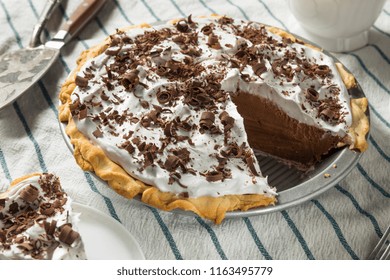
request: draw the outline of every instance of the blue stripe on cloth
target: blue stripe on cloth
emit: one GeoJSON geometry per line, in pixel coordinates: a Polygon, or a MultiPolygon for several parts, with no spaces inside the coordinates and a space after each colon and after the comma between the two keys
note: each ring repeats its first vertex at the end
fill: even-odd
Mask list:
{"type": "Polygon", "coordinates": [[[374,216],[363,209],[361,207],[357,201],[352,194],[338,184],[335,187],[337,190],[349,198],[354,206],[357,210],[360,213],[365,216],[370,220],[374,227],[375,232],[377,233],[378,237],[380,237],[383,235],[382,231],[381,231],[378,223],[374,216]]]}
{"type": "Polygon", "coordinates": [[[117,0],[114,0],[114,2],[116,6],[120,12],[121,14],[128,23],[133,24],[129,19],[123,9],[120,4],[117,0]]]}
{"type": "MultiPolygon", "coordinates": [[[[209,234],[215,246],[217,251],[221,257],[223,259],[227,259],[225,254],[224,253],[216,235],[212,228],[207,224],[200,218],[197,218],[197,220],[206,230],[209,234]]],[[[154,14],[154,11],[149,6],[150,11],[154,14]]],[[[180,13],[181,10],[180,7],[177,7],[180,13]]],[[[157,214],[158,216],[158,212],[154,212],[157,214]]],[[[161,216],[160,219],[162,222],[161,216]]],[[[168,231],[168,228],[167,229],[168,231]]],[[[169,231],[168,232],[169,234],[169,231]]]]}
{"type": "Polygon", "coordinates": [[[2,167],[3,171],[3,172],[5,175],[8,181],[11,182],[12,180],[12,178],[9,171],[4,155],[0,146],[0,163],[2,167]]]}
{"type": "MultiPolygon", "coordinates": [[[[92,190],[96,193],[102,196],[104,200],[109,212],[111,216],[120,222],[121,222],[111,201],[109,198],[101,194],[99,190],[96,187],[89,173],[88,172],[84,172],[84,174],[91,189],[92,190]]],[[[161,227],[162,227],[168,242],[171,247],[171,248],[174,253],[177,252],[175,255],[177,258],[182,259],[181,255],[176,246],[172,236],[169,231],[167,227],[164,223],[158,212],[152,210],[153,213],[161,227]]],[[[107,32],[106,31],[103,25],[99,20],[98,22],[98,26],[103,29],[101,30],[105,33],[107,32]]],[[[85,48],[87,49],[90,47],[83,40],[79,39],[80,42],[84,44],[85,48]]],[[[62,7],[62,13],[65,19],[69,18],[66,14],[64,9],[62,7]]],[[[64,64],[66,67],[66,69],[70,69],[69,68],[64,60],[64,64]]]]}
{"type": "Polygon", "coordinates": [[[182,10],[178,4],[177,5],[176,1],[172,0],[170,0],[171,2],[174,6],[179,12],[182,16],[186,17],[187,16],[182,10]]]}
{"type": "Polygon", "coordinates": [[[373,145],[379,153],[386,161],[390,162],[390,158],[380,147],[371,135],[370,134],[369,140],[373,145]]]}
{"type": "Polygon", "coordinates": [[[227,258],[221,246],[215,233],[211,227],[206,223],[199,217],[197,216],[195,217],[199,224],[203,226],[208,232],[214,245],[217,250],[218,253],[223,260],[227,260],[227,258]]]}
{"type": "MultiPolygon", "coordinates": [[[[43,172],[48,172],[39,146],[32,134],[30,129],[16,101],[15,103],[14,101],[13,106],[19,118],[20,119],[25,130],[27,135],[32,142],[34,146],[41,168],[43,172]]],[[[8,11],[4,5],[0,0],[1,5],[6,15],[8,15],[8,22],[15,35],[16,39],[20,38],[19,34],[13,26],[11,19],[9,15],[8,11]]],[[[53,109],[50,104],[53,104],[50,98],[46,93],[42,91],[43,95],[47,95],[48,99],[46,98],[45,98],[48,103],[49,101],[49,106],[53,109]]],[[[23,48],[21,41],[19,39],[20,43],[20,47],[23,48]]],[[[58,110],[54,109],[54,113],[58,110]]],[[[31,6],[32,9],[35,6],[31,6]]],[[[108,204],[108,208],[110,208],[109,206],[108,204]]]]}
{"type": "Polygon", "coordinates": [[[40,82],[42,81],[38,82],[38,86],[39,86],[44,97],[44,98],[53,112],[55,113],[56,119],[58,119],[58,111],[56,107],[53,103],[49,94],[43,83],[44,82],[40,82]]]}
{"type": "Polygon", "coordinates": [[[177,260],[181,260],[183,259],[179,250],[178,249],[176,244],[168,228],[162,219],[160,215],[156,209],[152,207],[148,206],[146,206],[147,208],[151,210],[160,227],[168,242],[174,255],[177,260]]]}
{"type": "Polygon", "coordinates": [[[281,213],[286,221],[288,225],[295,235],[304,251],[308,259],[313,260],[315,259],[307,244],[305,240],[292,220],[288,214],[287,211],[283,210],[281,213]]]}
{"type": "Polygon", "coordinates": [[[99,27],[103,32],[104,34],[108,36],[110,35],[102,23],[97,16],[96,18],[95,16],[95,21],[99,27]]]}
{"type": "Polygon", "coordinates": [[[109,198],[100,193],[93,181],[90,174],[87,172],[83,172],[89,185],[92,190],[93,191],[103,197],[105,203],[111,216],[119,222],[122,223],[118,216],[114,207],[113,204],[109,198]]]}
{"type": "Polygon", "coordinates": [[[373,47],[381,56],[388,64],[390,64],[390,60],[386,55],[377,45],[373,44],[368,44],[367,46],[373,47]]]}
{"type": "Polygon", "coordinates": [[[40,166],[43,172],[48,172],[45,162],[42,155],[40,147],[37,142],[32,133],[26,121],[24,116],[21,111],[16,101],[13,104],[13,107],[17,114],[19,119],[21,122],[23,126],[28,137],[33,144],[35,150],[37,155],[40,166]]]}
{"type": "Polygon", "coordinates": [[[235,4],[231,1],[230,0],[226,0],[226,1],[235,7],[239,10],[246,20],[249,20],[249,18],[243,9],[239,6],[235,4]]]}
{"type": "Polygon", "coordinates": [[[373,112],[384,125],[388,128],[390,128],[390,123],[385,120],[381,115],[374,107],[370,105],[370,104],[369,102],[369,107],[371,112],[373,112]]]}
{"type": "Polygon", "coordinates": [[[275,16],[269,8],[262,0],[258,0],[258,2],[259,2],[264,6],[267,11],[271,16],[273,18],[277,21],[282,25],[284,29],[288,31],[289,30],[285,24],[279,19],[275,16]]]}
{"type": "Polygon", "coordinates": [[[272,258],[260,240],[249,218],[246,217],[242,219],[245,223],[254,241],[260,252],[264,257],[267,260],[272,260],[272,258]]]}
{"type": "Polygon", "coordinates": [[[217,14],[216,11],[209,7],[203,0],[199,0],[200,3],[212,13],[215,14],[217,14]]]}
{"type": "Polygon", "coordinates": [[[6,7],[5,6],[2,0],[0,0],[0,5],[2,6],[2,10],[3,10],[6,16],[6,19],[14,34],[18,45],[21,48],[23,48],[22,40],[21,39],[13,24],[11,20],[11,18],[6,7]]]}
{"type": "Polygon", "coordinates": [[[363,168],[360,164],[359,162],[357,165],[357,168],[359,171],[363,176],[370,184],[370,185],[376,189],[384,196],[388,198],[390,198],[390,194],[377,183],[372,179],[370,177],[366,171],[363,168]]]}
{"type": "Polygon", "coordinates": [[[390,34],[389,34],[386,32],[380,29],[374,25],[373,28],[384,35],[387,35],[385,36],[390,37],[390,34]]]}
{"type": "Polygon", "coordinates": [[[390,90],[386,88],[376,76],[371,72],[368,69],[359,56],[353,53],[348,53],[344,52],[343,54],[350,55],[356,58],[363,69],[382,89],[389,94],[390,94],[390,90]]]}
{"type": "Polygon", "coordinates": [[[145,0],[141,0],[141,1],[151,14],[157,21],[161,21],[161,19],[157,16],[153,10],[148,4],[145,0]]]}
{"type": "Polygon", "coordinates": [[[356,254],[352,249],[346,240],[339,226],[336,221],[331,215],[330,213],[326,211],[324,207],[322,206],[318,200],[312,199],[314,200],[311,200],[323,214],[324,214],[331,224],[340,242],[345,249],[352,258],[353,259],[358,260],[359,258],[356,254]]]}

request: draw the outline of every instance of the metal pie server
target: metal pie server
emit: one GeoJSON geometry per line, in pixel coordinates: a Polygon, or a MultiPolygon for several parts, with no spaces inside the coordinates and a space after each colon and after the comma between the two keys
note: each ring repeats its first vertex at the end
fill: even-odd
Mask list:
{"type": "Polygon", "coordinates": [[[94,17],[97,12],[104,4],[107,0],[84,0],[76,9],[70,17],[60,28],[60,29],[52,39],[44,44],[40,43],[40,35],[44,25],[60,1],[55,0],[51,0],[40,18],[39,22],[35,27],[29,48],[23,49],[7,53],[0,57],[0,110],[8,105],[25,92],[41,78],[48,70],[60,54],[61,48],[75,36],[88,21],[94,17]]]}

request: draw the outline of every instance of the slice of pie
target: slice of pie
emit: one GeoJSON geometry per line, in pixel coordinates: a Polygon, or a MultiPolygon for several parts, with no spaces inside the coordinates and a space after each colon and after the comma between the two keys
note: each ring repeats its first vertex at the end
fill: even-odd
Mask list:
{"type": "Polygon", "coordinates": [[[367,146],[365,138],[369,126],[366,114],[367,99],[351,99],[347,90],[356,86],[354,77],[320,50],[299,40],[282,30],[256,23],[219,16],[190,18],[175,20],[159,26],[140,25],[119,30],[100,44],[82,53],[78,61],[78,65],[63,85],[60,94],[60,120],[67,123],[66,131],[75,149],[74,155],[82,169],[94,172],[120,194],[130,199],[139,194],[145,203],[168,211],[177,208],[192,211],[219,224],[227,211],[242,210],[275,204],[277,193],[262,175],[254,153],[254,149],[304,170],[308,170],[334,149],[344,146],[363,152],[367,146]]]}
{"type": "Polygon", "coordinates": [[[71,260],[81,260],[86,258],[83,242],[79,233],[77,226],[79,219],[79,214],[72,211],[71,200],[62,188],[60,184],[59,178],[52,174],[45,173],[27,175],[12,182],[8,190],[0,195],[0,259],[25,259],[62,260],[68,259],[71,260]]]}

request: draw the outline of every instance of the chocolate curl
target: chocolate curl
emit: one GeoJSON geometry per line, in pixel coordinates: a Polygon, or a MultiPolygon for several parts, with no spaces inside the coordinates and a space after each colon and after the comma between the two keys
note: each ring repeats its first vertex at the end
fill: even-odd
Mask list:
{"type": "Polygon", "coordinates": [[[202,113],[199,124],[202,129],[207,130],[211,129],[214,123],[215,119],[215,115],[211,112],[210,112],[207,111],[202,113]]]}
{"type": "Polygon", "coordinates": [[[164,104],[168,103],[171,99],[172,97],[172,93],[167,91],[159,91],[157,94],[157,99],[160,104],[164,104]]]}
{"type": "Polygon", "coordinates": [[[226,131],[230,130],[233,126],[235,121],[234,118],[230,117],[228,113],[225,111],[223,111],[219,116],[221,122],[224,126],[225,131],[226,131]]]}
{"type": "Polygon", "coordinates": [[[188,31],[189,29],[189,27],[186,20],[184,19],[179,20],[176,24],[176,27],[179,32],[183,32],[184,33],[188,31]]]}
{"type": "Polygon", "coordinates": [[[327,76],[330,72],[331,71],[329,67],[330,66],[324,65],[319,65],[314,71],[314,73],[322,77],[323,77],[327,76]]]}
{"type": "Polygon", "coordinates": [[[205,35],[210,35],[213,31],[213,29],[211,25],[205,25],[201,30],[201,32],[205,35]]]}
{"type": "Polygon", "coordinates": [[[314,102],[318,101],[319,95],[319,94],[316,90],[312,88],[308,88],[305,92],[305,97],[309,100],[314,102]]]}
{"type": "Polygon", "coordinates": [[[208,38],[208,42],[207,45],[214,49],[221,49],[221,46],[219,42],[218,36],[213,34],[210,34],[208,38]]]}
{"type": "Polygon", "coordinates": [[[212,171],[205,174],[205,176],[207,181],[209,182],[213,182],[222,180],[224,177],[222,172],[216,171],[212,171]]]}
{"type": "Polygon", "coordinates": [[[139,83],[139,79],[138,75],[139,71],[137,70],[133,70],[131,71],[126,73],[121,76],[121,83],[127,90],[131,90],[135,88],[139,83]]]}
{"type": "Polygon", "coordinates": [[[20,192],[20,198],[25,201],[25,202],[30,203],[34,202],[38,197],[39,196],[39,192],[37,188],[32,185],[30,185],[28,186],[20,192]]]}
{"type": "Polygon", "coordinates": [[[71,245],[72,245],[74,241],[78,239],[80,236],[78,232],[74,231],[70,225],[68,224],[64,224],[60,229],[59,240],[64,243],[70,246],[71,245]]]}
{"type": "Polygon", "coordinates": [[[175,129],[172,122],[168,122],[168,124],[167,122],[164,128],[164,135],[168,137],[171,137],[175,135],[175,129]]]}

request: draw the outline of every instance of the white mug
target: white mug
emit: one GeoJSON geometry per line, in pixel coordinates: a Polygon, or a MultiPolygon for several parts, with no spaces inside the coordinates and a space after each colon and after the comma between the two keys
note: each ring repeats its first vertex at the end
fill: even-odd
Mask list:
{"type": "Polygon", "coordinates": [[[386,0],[288,0],[289,6],[292,13],[304,29],[308,34],[308,39],[326,50],[330,51],[339,52],[355,50],[364,46],[368,43],[368,31],[378,17],[383,7],[386,0]]]}

